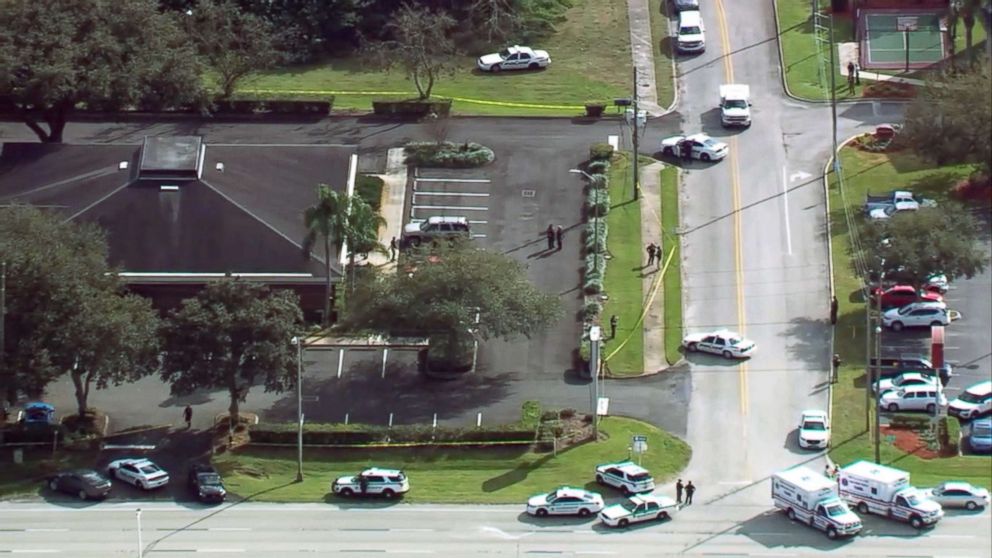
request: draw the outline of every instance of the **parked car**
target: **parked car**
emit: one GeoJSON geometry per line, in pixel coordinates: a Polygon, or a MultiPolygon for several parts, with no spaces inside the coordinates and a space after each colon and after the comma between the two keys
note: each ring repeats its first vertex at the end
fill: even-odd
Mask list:
{"type": "Polygon", "coordinates": [[[983,509],[990,504],[990,494],[987,489],[974,486],[966,482],[954,481],[948,481],[940,484],[933,488],[924,490],[924,495],[936,501],[943,507],[962,507],[970,510],[983,509]]]}
{"type": "Polygon", "coordinates": [[[121,459],[111,462],[108,466],[108,476],[115,478],[146,490],[154,489],[167,485],[170,479],[168,473],[150,460],[145,458],[137,458],[135,459],[121,459]]]}
{"type": "Polygon", "coordinates": [[[754,352],[756,346],[753,341],[743,338],[736,333],[728,330],[719,330],[714,332],[690,334],[683,339],[682,346],[690,352],[706,352],[720,355],[726,358],[743,358],[750,357],[754,352]]]}
{"type": "Polygon", "coordinates": [[[188,486],[200,501],[207,502],[222,502],[226,496],[226,490],[219,474],[212,466],[205,464],[195,464],[190,467],[188,478],[188,486]]]}
{"type": "Polygon", "coordinates": [[[992,412],[992,381],[983,381],[969,387],[950,403],[948,410],[949,414],[963,420],[968,420],[987,415],[992,412]]]}
{"type": "Polygon", "coordinates": [[[403,471],[399,470],[372,467],[359,472],[355,475],[338,477],[332,484],[332,493],[347,497],[355,495],[380,495],[388,499],[405,493],[410,490],[409,480],[403,471]]]}
{"type": "Polygon", "coordinates": [[[937,387],[938,378],[932,375],[925,374],[921,372],[904,372],[893,378],[882,379],[877,382],[874,387],[875,393],[880,394],[890,390],[896,390],[912,386],[920,386],[937,387]]]}
{"type": "Polygon", "coordinates": [[[895,307],[901,307],[916,302],[935,302],[939,303],[943,302],[943,297],[940,293],[924,290],[918,291],[910,285],[896,285],[886,289],[876,288],[872,294],[871,299],[871,303],[873,307],[877,305],[880,297],[882,309],[887,309],[895,307]]]}
{"type": "Polygon", "coordinates": [[[950,322],[950,316],[944,302],[915,302],[899,308],[894,308],[884,312],[882,317],[883,325],[899,332],[906,327],[928,327],[940,325],[947,326],[950,322]]]}
{"type": "Polygon", "coordinates": [[[678,504],[671,498],[659,495],[648,494],[644,495],[633,496],[621,503],[612,505],[603,510],[599,516],[603,523],[609,526],[623,528],[633,523],[648,521],[660,521],[670,519],[673,514],[678,511],[678,504]]]}
{"type": "Polygon", "coordinates": [[[944,294],[949,290],[949,282],[945,274],[934,274],[927,279],[923,286],[924,289],[933,292],[944,294]]]}
{"type": "Polygon", "coordinates": [[[699,11],[695,10],[687,10],[679,13],[676,35],[676,44],[677,50],[681,53],[701,53],[705,51],[705,27],[699,11]]]}
{"type": "Polygon", "coordinates": [[[925,411],[931,414],[936,413],[937,409],[947,405],[947,400],[943,392],[937,386],[912,386],[897,390],[892,390],[882,393],[879,397],[879,404],[881,408],[890,412],[909,411],[925,411]]]}
{"type": "Polygon", "coordinates": [[[27,426],[56,424],[55,408],[50,404],[42,402],[33,402],[26,404],[20,416],[20,422],[27,426]]]}
{"type": "Polygon", "coordinates": [[[822,449],[829,447],[830,435],[830,425],[828,415],[825,411],[819,410],[806,410],[802,412],[798,429],[798,441],[800,448],[813,449],[822,449]]]}
{"type": "Polygon", "coordinates": [[[663,155],[681,157],[684,142],[691,150],[691,157],[704,161],[714,161],[723,159],[729,154],[729,148],[726,143],[718,141],[703,133],[699,133],[691,135],[677,135],[663,139],[661,143],[661,150],[663,155]]]}
{"type": "Polygon", "coordinates": [[[596,467],[596,482],[602,485],[611,486],[618,489],[625,495],[649,492],[653,491],[655,487],[654,480],[649,471],[629,461],[603,464],[596,467]]]}
{"type": "Polygon", "coordinates": [[[982,419],[978,419],[964,425],[962,433],[966,440],[967,446],[970,451],[974,453],[992,453],[992,417],[987,417],[982,419]]]}
{"type": "Polygon", "coordinates": [[[671,0],[675,10],[678,12],[689,10],[699,10],[699,0],[671,0]]]}
{"type": "Polygon", "coordinates": [[[528,69],[533,70],[549,66],[551,62],[548,52],[541,50],[535,50],[526,46],[515,45],[499,52],[481,56],[477,63],[479,70],[493,72],[499,72],[503,70],[513,70],[528,69]]]}
{"type": "Polygon", "coordinates": [[[551,492],[536,495],[529,498],[525,509],[528,514],[543,517],[549,515],[576,515],[584,517],[600,512],[604,507],[604,500],[600,494],[579,488],[563,486],[551,492]]]}
{"type": "Polygon", "coordinates": [[[77,496],[81,500],[106,498],[111,489],[111,481],[96,471],[91,469],[77,469],[57,473],[47,478],[49,489],[77,496]]]}
{"type": "Polygon", "coordinates": [[[404,228],[402,236],[402,241],[405,246],[417,246],[435,240],[450,240],[464,238],[470,238],[470,228],[467,218],[451,216],[433,216],[425,220],[408,223],[404,228]]]}

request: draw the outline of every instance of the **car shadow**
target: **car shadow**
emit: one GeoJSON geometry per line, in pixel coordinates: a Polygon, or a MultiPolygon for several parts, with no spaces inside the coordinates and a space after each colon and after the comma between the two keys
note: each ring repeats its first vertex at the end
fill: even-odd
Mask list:
{"type": "Polygon", "coordinates": [[[572,516],[558,516],[536,517],[522,511],[517,518],[518,522],[543,528],[550,528],[574,526],[587,524],[597,519],[596,515],[592,514],[586,517],[572,516]]]}
{"type": "Polygon", "coordinates": [[[393,498],[389,499],[377,495],[355,496],[347,498],[328,492],[322,499],[324,503],[333,504],[343,509],[386,509],[402,503],[403,499],[402,495],[398,495],[393,498]]]}

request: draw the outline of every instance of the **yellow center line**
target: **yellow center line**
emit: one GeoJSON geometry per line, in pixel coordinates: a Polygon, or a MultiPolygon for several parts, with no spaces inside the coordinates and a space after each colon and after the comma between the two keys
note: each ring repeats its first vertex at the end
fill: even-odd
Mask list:
{"type": "MultiPolygon", "coordinates": [[[[741,192],[739,166],[737,154],[737,136],[731,136],[729,142],[729,159],[732,185],[735,261],[737,309],[738,328],[742,336],[746,336],[746,329],[744,309],[743,278],[742,229],[740,212],[741,208],[741,192]]],[[[722,0],[716,0],[716,4],[721,36],[725,54],[723,58],[724,72],[727,83],[734,83],[734,74],[731,62],[731,46],[727,24],[727,20],[722,0]]],[[[748,365],[746,361],[739,364],[740,398],[741,413],[746,416],[749,411],[748,381],[747,374],[748,365]]]]}

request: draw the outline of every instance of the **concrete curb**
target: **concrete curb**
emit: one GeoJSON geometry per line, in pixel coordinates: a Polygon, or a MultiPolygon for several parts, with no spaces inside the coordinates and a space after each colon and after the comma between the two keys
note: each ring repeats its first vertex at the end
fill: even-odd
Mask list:
{"type": "MultiPolygon", "coordinates": [[[[781,38],[783,32],[779,20],[777,11],[778,0],[772,0],[771,4],[775,23],[780,72],[783,89],[786,95],[793,100],[814,104],[827,104],[831,103],[831,99],[813,99],[797,96],[789,89],[786,73],[786,68],[781,38]]],[[[898,102],[907,104],[913,101],[906,99],[879,97],[862,97],[858,99],[852,99],[838,100],[836,104],[855,104],[861,102],[898,102]]]]}

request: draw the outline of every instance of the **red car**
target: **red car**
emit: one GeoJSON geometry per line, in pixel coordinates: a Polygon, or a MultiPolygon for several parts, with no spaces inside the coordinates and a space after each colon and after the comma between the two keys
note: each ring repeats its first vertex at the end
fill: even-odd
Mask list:
{"type": "Polygon", "coordinates": [[[876,288],[872,297],[872,304],[877,304],[880,296],[882,309],[901,307],[914,302],[925,301],[942,302],[943,298],[939,293],[925,290],[917,291],[911,285],[896,285],[886,289],[876,288]]]}

